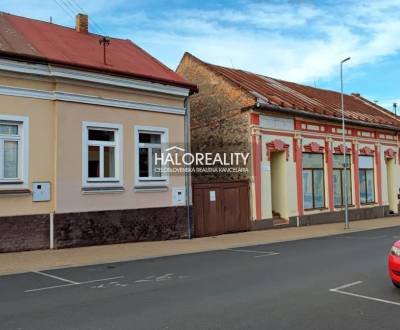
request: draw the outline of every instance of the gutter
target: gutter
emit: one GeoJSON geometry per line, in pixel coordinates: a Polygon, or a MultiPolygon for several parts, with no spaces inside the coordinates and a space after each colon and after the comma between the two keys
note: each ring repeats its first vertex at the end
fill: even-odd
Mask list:
{"type": "MultiPolygon", "coordinates": [[[[272,111],[277,113],[281,113],[315,119],[321,119],[333,122],[341,123],[342,119],[338,117],[338,118],[325,115],[312,113],[302,110],[293,109],[265,103],[257,102],[254,105],[242,108],[242,111],[254,110],[258,109],[263,110],[267,110],[272,111]]],[[[381,124],[362,122],[356,120],[348,119],[344,119],[347,123],[360,126],[365,126],[369,127],[389,130],[397,132],[400,132],[400,127],[397,127],[381,124]]]]}
{"type": "MultiPolygon", "coordinates": [[[[186,203],[187,215],[188,239],[192,239],[192,228],[191,223],[192,225],[191,208],[190,204],[191,202],[191,179],[190,181],[191,176],[189,171],[191,166],[185,164],[185,191],[186,203]]],[[[189,97],[185,97],[184,104],[185,111],[184,122],[184,127],[185,153],[190,152],[190,108],[189,97]]]]}

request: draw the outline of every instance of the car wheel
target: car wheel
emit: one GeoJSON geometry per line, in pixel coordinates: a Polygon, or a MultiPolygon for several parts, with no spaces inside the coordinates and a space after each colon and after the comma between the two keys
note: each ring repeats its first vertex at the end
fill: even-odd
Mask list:
{"type": "Polygon", "coordinates": [[[392,280],[394,287],[395,285],[395,287],[400,289],[400,283],[393,281],[392,280]]]}

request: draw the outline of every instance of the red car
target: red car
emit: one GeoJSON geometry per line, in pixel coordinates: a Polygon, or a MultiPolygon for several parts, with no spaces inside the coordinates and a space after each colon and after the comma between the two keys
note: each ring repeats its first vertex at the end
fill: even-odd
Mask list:
{"type": "Polygon", "coordinates": [[[400,288],[400,241],[397,241],[392,247],[389,256],[389,271],[390,277],[394,285],[398,288],[400,288]]]}

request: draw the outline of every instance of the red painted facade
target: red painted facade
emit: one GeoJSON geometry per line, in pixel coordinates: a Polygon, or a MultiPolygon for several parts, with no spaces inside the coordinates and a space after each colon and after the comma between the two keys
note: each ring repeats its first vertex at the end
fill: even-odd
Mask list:
{"type": "MultiPolygon", "coordinates": [[[[304,211],[303,192],[303,179],[302,156],[303,152],[312,153],[323,153],[324,155],[326,181],[327,185],[326,194],[326,206],[331,212],[335,211],[334,200],[333,161],[333,155],[346,153],[351,156],[352,162],[351,172],[353,192],[353,203],[356,208],[363,207],[360,203],[359,170],[359,155],[365,155],[374,156],[376,183],[376,205],[383,205],[382,198],[382,177],[381,150],[378,145],[391,147],[385,150],[383,155],[385,159],[396,159],[400,153],[396,144],[384,142],[398,137],[392,133],[350,127],[346,128],[346,147],[342,144],[342,127],[325,123],[318,123],[296,119],[294,123],[294,132],[274,130],[260,128],[258,132],[270,140],[266,144],[266,159],[270,160],[270,152],[285,151],[287,161],[290,153],[293,149],[293,159],[295,163],[297,200],[297,211],[300,217],[308,212],[304,211]],[[292,137],[292,149],[289,144],[285,143],[280,137],[292,137]],[[304,140],[309,141],[304,144],[304,140]]],[[[256,218],[261,219],[261,176],[260,166],[254,166],[256,201],[256,218]]],[[[260,150],[261,146],[255,136],[253,136],[253,147],[255,164],[261,164],[260,150]]],[[[250,122],[256,126],[260,123],[259,115],[252,113],[250,122]]]]}

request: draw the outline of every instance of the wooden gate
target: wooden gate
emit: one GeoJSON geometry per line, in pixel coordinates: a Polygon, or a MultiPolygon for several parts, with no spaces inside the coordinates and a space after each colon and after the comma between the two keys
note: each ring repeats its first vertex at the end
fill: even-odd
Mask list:
{"type": "Polygon", "coordinates": [[[249,229],[250,220],[249,215],[249,186],[248,181],[238,181],[236,182],[200,183],[193,184],[193,207],[194,233],[196,237],[205,236],[209,236],[227,233],[245,231],[249,229]]]}

